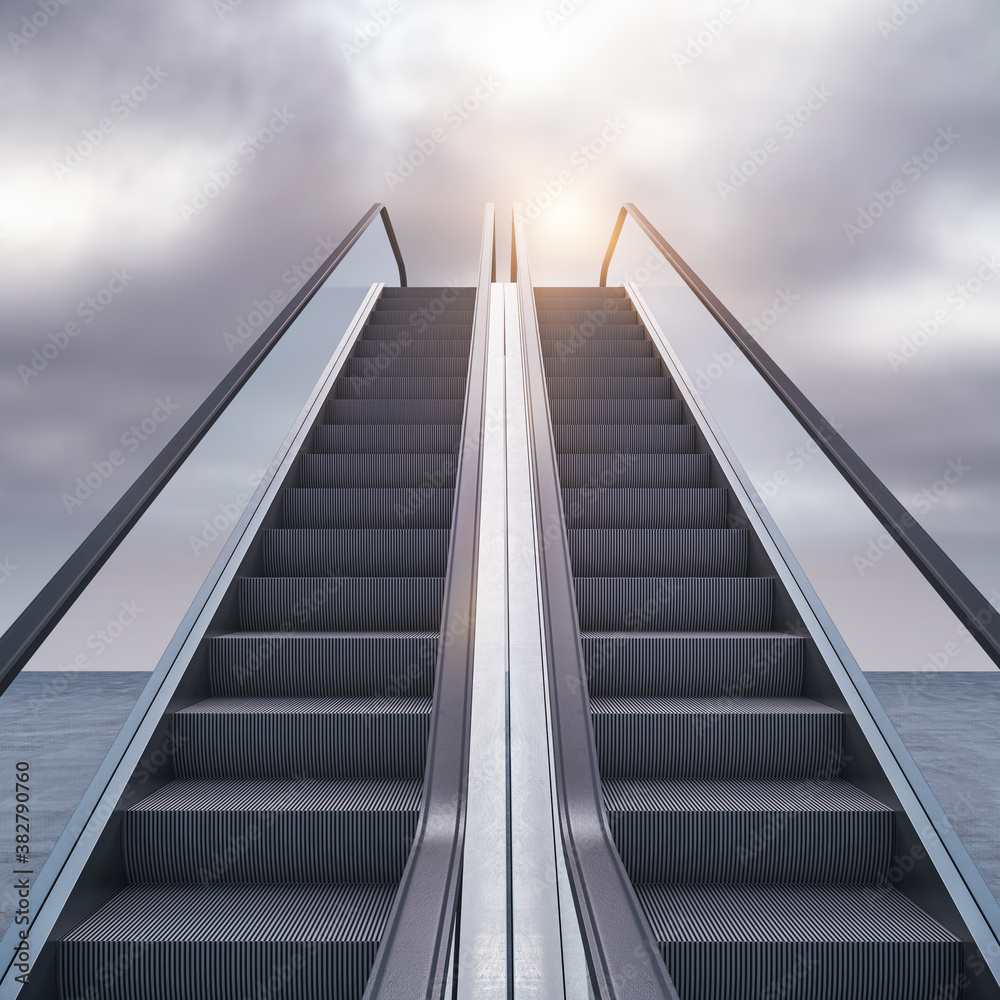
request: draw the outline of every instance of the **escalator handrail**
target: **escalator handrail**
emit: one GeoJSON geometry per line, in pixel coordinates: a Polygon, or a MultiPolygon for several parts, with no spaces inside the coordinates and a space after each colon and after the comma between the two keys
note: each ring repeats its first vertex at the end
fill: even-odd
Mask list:
{"type": "Polygon", "coordinates": [[[459,450],[442,620],[419,823],[413,843],[364,994],[364,1000],[396,1000],[407,997],[441,1000],[451,992],[453,940],[460,897],[468,788],[473,662],[479,547],[479,515],[482,484],[482,443],[485,412],[486,364],[490,292],[496,257],[494,204],[487,204],[485,211],[461,440],[459,450]]]}
{"type": "Polygon", "coordinates": [[[552,747],[562,845],[593,990],[598,1000],[677,1000],[676,989],[664,964],[653,933],[616,848],[604,808],[575,597],[575,593],[550,415],[548,398],[521,206],[515,203],[512,233],[511,275],[519,290],[534,500],[537,513],[536,531],[545,656],[551,714],[552,747]]]}
{"type": "Polygon", "coordinates": [[[602,266],[600,285],[606,287],[608,269],[626,218],[630,215],[647,238],[697,296],[727,334],[816,443],[934,589],[970,632],[995,665],[1000,666],[1000,615],[976,586],[934,540],[813,404],[662,236],[633,203],[627,202],[620,210],[602,266]]]}
{"type": "Polygon", "coordinates": [[[398,267],[401,286],[406,286],[405,268],[385,204],[375,202],[328,257],[179,430],[0,638],[0,696],[8,687],[143,514],[331,274],[344,259],[376,217],[381,216],[398,267]]]}

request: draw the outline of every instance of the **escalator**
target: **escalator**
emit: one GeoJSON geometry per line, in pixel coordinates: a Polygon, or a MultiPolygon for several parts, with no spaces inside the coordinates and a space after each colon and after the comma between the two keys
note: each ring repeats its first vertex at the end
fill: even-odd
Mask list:
{"type": "Polygon", "coordinates": [[[912,999],[957,995],[964,954],[950,906],[937,907],[948,928],[913,899],[930,898],[920,885],[895,888],[889,874],[912,834],[896,802],[880,801],[870,759],[844,704],[821,674],[808,637],[699,430],[624,289],[537,288],[535,302],[596,753],[608,826],[672,982],[682,1000],[765,997],[912,999]]]}
{"type": "MultiPolygon", "coordinates": [[[[65,998],[251,997],[262,991],[299,998],[362,997],[417,831],[430,728],[473,325],[476,289],[384,288],[317,420],[160,726],[174,749],[171,766],[151,792],[121,810],[116,846],[118,892],[60,939],[57,958],[59,995],[65,998]]],[[[101,884],[115,884],[106,860],[101,884]]]]}

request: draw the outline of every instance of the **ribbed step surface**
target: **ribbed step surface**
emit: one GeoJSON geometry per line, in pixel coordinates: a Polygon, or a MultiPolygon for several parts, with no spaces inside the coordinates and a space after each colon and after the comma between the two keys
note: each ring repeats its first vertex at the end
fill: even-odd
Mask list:
{"type": "Polygon", "coordinates": [[[430,699],[390,697],[352,698],[211,698],[174,714],[175,772],[178,777],[404,777],[422,777],[431,706],[430,699]]]}
{"type": "Polygon", "coordinates": [[[60,986],[64,999],[247,1000],[260,997],[360,1000],[417,830],[432,709],[475,301],[473,289],[385,289],[323,407],[323,415],[256,545],[249,575],[237,580],[227,601],[239,620],[206,641],[208,698],[175,708],[169,717],[173,779],[124,812],[121,826],[122,861],[129,884],[67,937],[60,950],[60,986]]]}
{"type": "Polygon", "coordinates": [[[958,980],[962,958],[962,945],[944,928],[901,894],[882,887],[850,884],[758,885],[639,884],[635,886],[680,996],[687,1000],[717,1000],[720,996],[737,1000],[777,996],[808,1000],[934,1000],[958,980]]]}
{"type": "Polygon", "coordinates": [[[398,883],[415,834],[422,782],[395,778],[351,780],[175,780],[123,814],[124,861],[129,880],[155,882],[318,882],[398,883]],[[341,850],[330,850],[333,844],[343,845],[341,850]]]}
{"type": "Polygon", "coordinates": [[[805,642],[803,638],[780,633],[747,634],[698,632],[668,633],[590,632],[581,635],[588,673],[588,689],[592,697],[615,695],[623,697],[791,697],[802,691],[805,642]]]}
{"type": "Polygon", "coordinates": [[[537,289],[536,302],[598,761],[611,831],[682,1000],[793,998],[800,1000],[904,1000],[940,997],[955,984],[962,957],[960,944],[925,912],[885,885],[895,849],[893,810],[839,778],[845,763],[845,719],[837,710],[802,696],[808,639],[776,630],[774,580],[749,576],[750,539],[707,455],[696,454],[695,427],[622,289],[537,289]]]}
{"type": "Polygon", "coordinates": [[[283,500],[283,516],[286,527],[291,529],[344,528],[450,528],[454,490],[427,487],[423,489],[286,489],[283,500]]]}
{"type": "Polygon", "coordinates": [[[568,528],[610,528],[614,527],[641,528],[722,528],[725,524],[727,504],[727,491],[722,489],[645,489],[604,487],[587,489],[575,488],[562,490],[564,510],[568,528]]]}
{"type": "Polygon", "coordinates": [[[624,864],[634,882],[873,882],[889,867],[893,844],[893,811],[856,788],[834,779],[790,781],[736,780],[646,780],[630,778],[604,780],[603,787],[611,828],[624,864]],[[690,844],[702,845],[699,851],[690,851],[690,844]]]}
{"type": "Polygon", "coordinates": [[[740,778],[747,777],[813,779],[822,774],[838,773],[843,756],[843,720],[839,712],[808,699],[734,698],[719,699],[604,697],[591,699],[597,751],[603,777],[701,777],[740,778]]]}
{"type": "Polygon", "coordinates": [[[221,697],[344,697],[399,696],[430,697],[439,641],[437,631],[420,633],[291,634],[284,632],[234,634],[214,637],[209,644],[209,661],[212,690],[221,697]]]}
{"type": "Polygon", "coordinates": [[[98,997],[120,1000],[162,1000],[166,997],[234,999],[272,995],[294,996],[303,1000],[327,1000],[331,997],[361,997],[396,893],[393,884],[134,884],[123,891],[68,936],[61,945],[60,986],[63,998],[98,997]]]}

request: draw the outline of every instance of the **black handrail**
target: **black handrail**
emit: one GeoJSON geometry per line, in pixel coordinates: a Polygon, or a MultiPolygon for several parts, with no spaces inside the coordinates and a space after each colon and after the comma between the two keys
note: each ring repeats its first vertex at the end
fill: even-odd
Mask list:
{"type": "Polygon", "coordinates": [[[481,498],[490,287],[496,269],[495,208],[490,202],[485,209],[477,282],[461,444],[459,448],[440,641],[435,669],[434,704],[431,716],[419,824],[362,1000],[395,1000],[412,997],[424,1000],[441,1000],[450,993],[452,965],[448,960],[453,945],[460,895],[468,793],[473,664],[479,547],[479,514],[481,498]]]}
{"type": "Polygon", "coordinates": [[[806,430],[948,606],[960,619],[994,663],[1000,667],[1000,623],[997,612],[984,596],[817,409],[653,226],[634,204],[629,201],[620,210],[602,266],[600,284],[606,286],[608,268],[626,218],[631,215],[642,231],[697,296],[792,414],[806,430]]]}
{"type": "Polygon", "coordinates": [[[405,268],[387,210],[383,203],[375,203],[241,358],[82,543],[0,638],[0,694],[3,693],[171,478],[329,276],[350,251],[374,219],[381,215],[398,267],[401,286],[406,286],[405,268]]]}
{"type": "Polygon", "coordinates": [[[598,1000],[677,1000],[677,993],[660,954],[657,943],[615,845],[603,801],[570,558],[536,312],[521,206],[515,203],[511,271],[519,291],[535,509],[546,667],[548,678],[553,757],[562,846],[587,960],[591,986],[598,1000]]]}

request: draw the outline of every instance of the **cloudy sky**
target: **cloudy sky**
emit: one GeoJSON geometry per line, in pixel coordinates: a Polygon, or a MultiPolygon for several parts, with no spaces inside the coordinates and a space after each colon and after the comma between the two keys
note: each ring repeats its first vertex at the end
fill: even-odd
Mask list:
{"type": "MultiPolygon", "coordinates": [[[[323,241],[338,240],[374,200],[388,203],[413,284],[473,281],[483,202],[496,201],[504,268],[511,202],[545,207],[528,229],[536,283],[594,284],[618,206],[632,199],[796,380],[984,591],[1000,590],[1000,217],[1000,29],[991,0],[818,0],[739,0],[652,4],[621,0],[285,2],[206,0],[137,5],[112,0],[6,0],[0,4],[0,506],[0,625],[12,620],[236,360],[232,335],[257,301],[279,289],[323,241]],[[68,506],[64,495],[146,420],[156,426],[84,503],[68,506]]],[[[124,553],[100,603],[77,614],[73,634],[35,664],[51,670],[137,593],[134,571],[151,577],[145,599],[166,603],[173,579],[203,577],[213,551],[189,551],[200,525],[237,497],[277,447],[338,332],[314,332],[297,346],[300,373],[273,372],[244,416],[252,442],[220,436],[208,496],[182,484],[168,513],[186,563],[167,572],[138,550],[124,553]]],[[[856,562],[878,532],[822,483],[821,461],[814,460],[774,503],[807,562],[828,572],[831,607],[880,584],[896,630],[908,631],[905,573],[891,552],[867,570],[856,562]]],[[[704,396],[750,450],[748,466],[759,485],[801,465],[788,455],[804,438],[745,418],[754,396],[739,396],[739,373],[710,381],[704,396]]],[[[391,277],[389,258],[374,232],[361,262],[341,285],[391,277]]],[[[713,349],[677,333],[678,348],[707,376],[713,349]]],[[[347,291],[328,300],[331,329],[357,305],[347,291]]],[[[634,238],[621,250],[620,271],[641,262],[646,253],[634,238]]],[[[101,661],[121,667],[151,667],[137,645],[128,659],[101,661]]],[[[885,666],[917,669],[920,649],[885,666]]],[[[944,625],[923,646],[948,641],[944,625]]],[[[887,610],[867,631],[884,634],[887,610]]]]}

